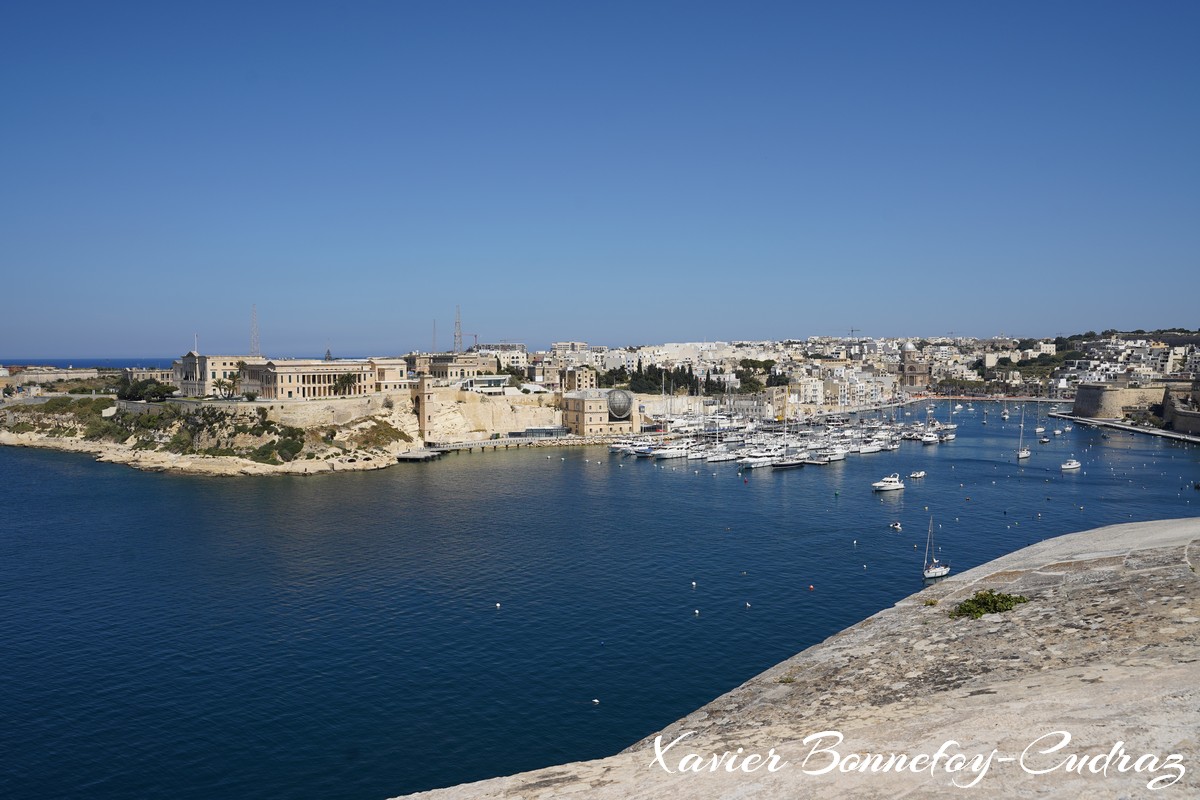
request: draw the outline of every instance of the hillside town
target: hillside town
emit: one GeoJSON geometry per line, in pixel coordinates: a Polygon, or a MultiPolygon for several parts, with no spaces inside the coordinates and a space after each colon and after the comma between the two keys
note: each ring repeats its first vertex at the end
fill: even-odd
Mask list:
{"type": "MultiPolygon", "coordinates": [[[[590,392],[595,400],[611,389],[626,389],[640,396],[637,410],[647,417],[699,406],[685,398],[723,398],[729,405],[768,417],[802,419],[900,403],[923,394],[986,397],[1033,397],[1063,401],[1074,400],[1082,388],[1149,391],[1149,401],[1166,386],[1188,387],[1200,371],[1200,334],[1185,330],[1119,332],[1110,330],[1049,339],[935,337],[923,339],[824,336],[782,341],[693,342],[613,347],[578,341],[553,342],[547,350],[531,350],[519,342],[476,343],[447,352],[412,352],[402,356],[354,358],[271,358],[256,353],[218,354],[189,351],[164,369],[126,367],[120,375],[89,369],[11,365],[0,369],[0,383],[6,398],[27,398],[57,391],[110,391],[131,401],[194,398],[285,406],[342,398],[411,398],[418,407],[422,393],[434,402],[463,393],[488,397],[540,397],[539,404],[562,411],[542,427],[579,435],[636,432],[590,421],[582,408],[590,392]]],[[[1154,401],[1121,405],[1129,414],[1148,411],[1154,401]]]]}
{"type": "MultiPolygon", "coordinates": [[[[693,342],[617,347],[570,341],[552,343],[549,349],[534,351],[519,343],[477,343],[461,350],[437,353],[415,352],[395,357],[335,358],[328,351],[322,359],[270,358],[255,354],[211,354],[192,351],[175,360],[169,369],[125,368],[129,381],[153,381],[175,387],[177,396],[274,400],[299,400],[412,390],[421,376],[429,376],[436,384],[488,395],[571,392],[591,388],[630,388],[635,392],[677,395],[753,394],[786,385],[797,408],[842,410],[901,400],[915,393],[1026,396],[1071,400],[1081,384],[1142,385],[1153,382],[1187,380],[1200,372],[1200,336],[1189,331],[1158,331],[1159,337],[1110,331],[1053,339],[884,338],[824,337],[777,341],[693,342]]],[[[10,365],[0,368],[0,384],[6,395],[52,391],[57,382],[100,378],[99,370],[10,365]]]]}

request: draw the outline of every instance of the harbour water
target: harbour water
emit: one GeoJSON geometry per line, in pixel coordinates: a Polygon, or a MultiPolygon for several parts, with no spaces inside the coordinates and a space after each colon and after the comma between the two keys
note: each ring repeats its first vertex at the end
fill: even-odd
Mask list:
{"type": "Polygon", "coordinates": [[[376,798],[615,753],[773,664],[920,589],[925,532],[932,514],[942,557],[958,572],[1047,537],[1114,523],[1200,514],[1200,446],[1075,427],[1016,463],[1017,422],[976,412],[961,414],[955,441],[858,456],[823,467],[739,473],[734,464],[624,459],[598,448],[534,449],[447,457],[439,462],[315,478],[215,479],[144,473],[70,454],[0,447],[0,484],[8,501],[0,544],[0,645],[3,649],[0,795],[7,797],[376,798]],[[869,486],[887,474],[927,471],[900,491],[876,495],[869,486]],[[1066,474],[1058,466],[1074,454],[1083,466],[1066,474]]]}

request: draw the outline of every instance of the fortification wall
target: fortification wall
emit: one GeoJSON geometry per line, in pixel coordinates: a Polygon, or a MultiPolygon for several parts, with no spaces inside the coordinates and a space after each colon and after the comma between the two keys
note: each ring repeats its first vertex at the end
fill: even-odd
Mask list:
{"type": "Polygon", "coordinates": [[[446,443],[476,440],[497,433],[503,435],[533,427],[544,427],[562,425],[562,415],[553,399],[545,395],[489,396],[447,388],[434,389],[433,408],[429,440],[446,443]]]}
{"type": "Polygon", "coordinates": [[[1175,432],[1200,436],[1200,383],[1193,383],[1189,390],[1167,390],[1163,400],[1164,412],[1163,416],[1167,427],[1175,432]]]}
{"type": "Polygon", "coordinates": [[[1103,384],[1081,384],[1077,390],[1072,413],[1077,416],[1092,418],[1119,419],[1124,416],[1122,409],[1127,406],[1140,405],[1153,405],[1163,401],[1164,385],[1155,385],[1140,387],[1119,387],[1103,384]]]}
{"type": "MultiPolygon", "coordinates": [[[[453,442],[486,438],[495,432],[506,436],[508,432],[561,424],[561,413],[549,397],[542,395],[499,396],[493,397],[446,387],[434,388],[430,440],[442,442],[453,442]]],[[[361,418],[388,412],[401,423],[411,417],[411,433],[415,434],[417,421],[413,409],[412,392],[405,391],[358,397],[302,401],[264,401],[230,404],[240,410],[265,408],[269,418],[282,424],[305,428],[333,424],[342,425],[361,418]],[[392,409],[386,408],[385,399],[390,400],[392,409]]],[[[400,425],[408,431],[410,426],[400,425]]]]}

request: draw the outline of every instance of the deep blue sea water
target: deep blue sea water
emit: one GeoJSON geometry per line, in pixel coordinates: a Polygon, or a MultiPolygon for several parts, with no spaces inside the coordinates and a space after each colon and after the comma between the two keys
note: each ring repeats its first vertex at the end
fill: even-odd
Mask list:
{"type": "Polygon", "coordinates": [[[738,475],[735,465],[625,460],[596,447],[464,454],[377,472],[305,478],[204,478],[145,473],[71,454],[0,447],[5,516],[0,541],[0,705],[1,796],[16,798],[376,798],[615,753],[790,655],[918,590],[928,514],[934,515],[943,556],[958,572],[1047,537],[1113,523],[1200,514],[1200,447],[1076,427],[1015,465],[1016,422],[981,424],[981,404],[951,443],[848,458],[840,465],[738,475]],[[888,473],[929,472],[901,493],[873,495],[869,484],[888,473]],[[1075,453],[1084,471],[1063,475],[1057,466],[1075,453]]]}

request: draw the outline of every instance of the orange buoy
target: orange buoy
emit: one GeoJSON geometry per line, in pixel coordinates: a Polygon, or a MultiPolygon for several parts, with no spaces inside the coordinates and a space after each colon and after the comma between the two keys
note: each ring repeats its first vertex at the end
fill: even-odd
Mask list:
{"type": "Polygon", "coordinates": [[[810,584],[809,589],[809,591],[813,591],[814,590],[814,586],[810,584]]]}

